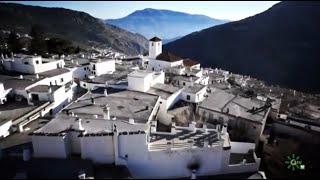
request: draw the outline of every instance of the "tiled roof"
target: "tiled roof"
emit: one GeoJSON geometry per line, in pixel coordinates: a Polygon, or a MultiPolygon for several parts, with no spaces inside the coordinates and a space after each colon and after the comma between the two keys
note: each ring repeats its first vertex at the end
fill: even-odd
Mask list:
{"type": "Polygon", "coordinates": [[[173,62],[182,60],[183,59],[169,52],[163,52],[157,56],[156,59],[159,60],[170,62],[173,62]]]}
{"type": "Polygon", "coordinates": [[[163,41],[161,39],[155,36],[155,37],[152,38],[148,41],[155,41],[153,42],[163,41]]]}
{"type": "Polygon", "coordinates": [[[200,63],[194,60],[188,59],[184,59],[183,61],[183,65],[189,67],[199,64],[200,63]]]}

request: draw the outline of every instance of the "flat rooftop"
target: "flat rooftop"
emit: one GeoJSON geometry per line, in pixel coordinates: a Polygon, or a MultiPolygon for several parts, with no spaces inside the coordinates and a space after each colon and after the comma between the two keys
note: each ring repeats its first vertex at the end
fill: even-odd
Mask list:
{"type": "Polygon", "coordinates": [[[115,84],[119,82],[120,81],[127,81],[127,75],[134,70],[127,70],[122,70],[116,71],[111,74],[104,74],[96,77],[89,81],[96,83],[103,84],[107,83],[110,84],[115,84]]]}
{"type": "Polygon", "coordinates": [[[172,135],[168,134],[167,135],[163,134],[150,134],[150,141],[149,145],[150,149],[156,150],[159,149],[165,149],[167,148],[166,144],[168,143],[166,142],[172,142],[175,144],[182,146],[184,146],[180,148],[187,148],[188,146],[188,141],[193,141],[193,146],[202,147],[203,147],[204,143],[204,140],[207,140],[209,145],[211,145],[218,142],[219,141],[218,137],[218,133],[216,130],[212,129],[208,129],[208,133],[205,133],[199,130],[195,132],[179,127],[176,127],[176,133],[172,135]]]}
{"type": "Polygon", "coordinates": [[[26,88],[31,85],[41,80],[42,80],[42,78],[36,79],[34,75],[23,76],[23,79],[20,79],[16,76],[14,76],[0,75],[0,82],[2,82],[4,86],[4,89],[8,89],[10,88],[17,89],[21,89],[21,90],[26,88]]]}
{"type": "Polygon", "coordinates": [[[97,63],[109,61],[115,61],[115,59],[107,58],[97,58],[93,59],[89,59],[90,62],[97,63]]]}
{"type": "Polygon", "coordinates": [[[191,93],[195,94],[207,86],[199,84],[198,83],[194,83],[193,86],[187,88],[183,90],[184,92],[191,93]]]}
{"type": "Polygon", "coordinates": [[[118,90],[111,88],[107,88],[108,95],[106,97],[104,94],[104,88],[98,88],[90,93],[89,92],[75,102],[69,106],[65,108],[65,111],[73,112],[80,115],[85,114],[92,116],[93,115],[103,115],[103,111],[101,107],[105,107],[106,103],[110,108],[110,116],[114,116],[118,118],[128,119],[132,118],[139,122],[143,123],[147,122],[155,106],[159,96],[144,93],[135,91],[122,90],[118,90]],[[95,103],[96,104],[92,104],[91,97],[92,97],[95,103]]]}
{"type": "Polygon", "coordinates": [[[148,93],[160,96],[161,98],[166,99],[168,98],[173,94],[179,90],[181,89],[172,85],[164,84],[160,83],[156,83],[155,85],[150,88],[147,92],[148,93]]]}
{"type": "Polygon", "coordinates": [[[79,126],[79,117],[81,120],[81,124],[83,128],[87,131],[87,134],[97,134],[106,132],[110,133],[113,132],[112,126],[115,125],[118,132],[143,131],[147,131],[148,129],[148,125],[144,124],[132,124],[128,123],[129,119],[122,119],[110,120],[102,119],[102,117],[97,118],[99,119],[94,119],[94,117],[88,117],[80,115],[78,115],[78,117],[73,116],[64,114],[62,113],[63,114],[58,114],[57,116],[44,126],[38,130],[34,131],[35,134],[39,133],[60,134],[68,131],[69,130],[73,130],[80,131],[79,126]]]}
{"type": "Polygon", "coordinates": [[[54,70],[46,71],[38,74],[45,77],[51,77],[63,74],[70,72],[68,69],[64,68],[59,68],[55,69],[52,69],[54,70]]]}
{"type": "Polygon", "coordinates": [[[210,84],[207,86],[210,88],[214,88],[223,90],[228,89],[229,85],[229,83],[223,82],[220,83],[213,81],[214,82],[210,81],[210,84]]]}
{"type": "Polygon", "coordinates": [[[192,76],[180,75],[175,75],[173,78],[173,80],[184,81],[189,82],[190,80],[194,82],[195,81],[199,79],[200,78],[196,76],[192,76]]]}
{"type": "Polygon", "coordinates": [[[199,106],[200,107],[216,111],[221,112],[224,106],[234,98],[235,98],[235,95],[231,94],[225,92],[220,90],[218,90],[211,92],[208,96],[208,98],[203,101],[199,106]]]}
{"type": "Polygon", "coordinates": [[[65,67],[71,68],[79,66],[82,66],[89,65],[89,59],[87,58],[74,58],[71,60],[64,60],[65,64],[65,67]]]}
{"type": "Polygon", "coordinates": [[[61,87],[63,86],[54,85],[50,86],[46,85],[38,85],[33,87],[29,89],[27,89],[31,92],[48,92],[49,87],[51,87],[52,91],[55,91],[61,87]]]}
{"type": "Polygon", "coordinates": [[[45,124],[50,121],[46,119],[36,119],[25,126],[24,129],[29,128],[31,129],[29,131],[25,130],[24,132],[18,133],[17,132],[10,135],[3,139],[0,139],[0,147],[3,149],[5,149],[29,143],[31,143],[32,139],[30,135],[29,137],[29,133],[35,131],[33,130],[37,130],[45,125],[45,124]]]}
{"type": "Polygon", "coordinates": [[[154,74],[154,72],[145,71],[139,70],[135,71],[134,71],[129,74],[128,75],[128,76],[135,77],[143,78],[151,74],[154,74]]]}
{"type": "Polygon", "coordinates": [[[10,98],[5,104],[1,105],[0,106],[0,125],[1,125],[11,120],[14,120],[24,115],[40,106],[46,102],[38,102],[41,104],[34,106],[28,105],[26,100],[22,100],[21,102],[18,102],[10,98]]]}
{"type": "Polygon", "coordinates": [[[229,110],[228,114],[238,117],[241,117],[250,120],[258,122],[262,122],[265,115],[265,111],[264,111],[254,114],[246,111],[253,109],[251,108],[255,107],[253,108],[258,108],[264,106],[264,102],[256,99],[246,98],[227,93],[221,90],[216,90],[209,94],[208,98],[202,102],[199,106],[199,108],[202,108],[212,110],[217,112],[224,113],[229,110]]]}

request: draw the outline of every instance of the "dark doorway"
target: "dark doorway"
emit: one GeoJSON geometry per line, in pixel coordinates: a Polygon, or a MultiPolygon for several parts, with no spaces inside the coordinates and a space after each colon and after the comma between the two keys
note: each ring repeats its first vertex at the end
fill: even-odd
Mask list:
{"type": "Polygon", "coordinates": [[[32,100],[35,101],[39,101],[39,95],[37,94],[32,94],[31,97],[32,95],[32,100]]]}

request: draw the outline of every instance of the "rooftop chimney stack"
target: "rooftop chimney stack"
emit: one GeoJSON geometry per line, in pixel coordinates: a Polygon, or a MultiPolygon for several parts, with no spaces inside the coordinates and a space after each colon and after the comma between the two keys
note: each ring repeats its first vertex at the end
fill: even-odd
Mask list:
{"type": "Polygon", "coordinates": [[[133,118],[129,118],[129,123],[131,124],[135,124],[134,119],[133,118]]]}
{"type": "Polygon", "coordinates": [[[104,95],[107,96],[108,95],[107,90],[108,89],[104,89],[104,95]]]}
{"type": "Polygon", "coordinates": [[[104,119],[110,120],[110,107],[107,105],[106,104],[104,111],[104,119]]]}
{"type": "Polygon", "coordinates": [[[84,129],[82,125],[82,119],[79,118],[78,120],[79,130],[81,131],[85,130],[84,129]]]}
{"type": "Polygon", "coordinates": [[[225,123],[224,122],[222,129],[222,134],[225,134],[227,131],[227,126],[229,126],[225,123]]]}

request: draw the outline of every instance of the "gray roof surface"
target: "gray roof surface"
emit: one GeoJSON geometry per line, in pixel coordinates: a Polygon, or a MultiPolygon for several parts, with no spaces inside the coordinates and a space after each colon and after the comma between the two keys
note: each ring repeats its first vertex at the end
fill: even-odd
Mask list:
{"type": "Polygon", "coordinates": [[[190,78],[191,78],[193,82],[199,79],[200,78],[196,76],[192,76],[180,75],[175,75],[173,78],[174,80],[185,81],[189,82],[190,78]]]}
{"type": "Polygon", "coordinates": [[[63,74],[71,71],[65,68],[58,68],[56,69],[55,69],[48,71],[40,73],[38,74],[46,77],[51,77],[63,74]]]}
{"type": "Polygon", "coordinates": [[[108,84],[112,84],[116,83],[120,81],[127,81],[127,75],[131,72],[133,71],[131,70],[122,70],[120,71],[116,71],[112,74],[104,74],[96,77],[91,80],[92,82],[97,83],[105,84],[107,82],[108,84]]]}
{"type": "Polygon", "coordinates": [[[172,135],[168,134],[169,135],[151,134],[150,137],[150,146],[154,146],[152,148],[156,149],[158,143],[159,144],[165,144],[174,140],[175,143],[186,143],[190,140],[193,140],[194,144],[194,146],[203,146],[204,142],[205,139],[209,141],[209,145],[218,141],[219,141],[218,137],[218,133],[217,131],[212,129],[207,131],[209,133],[205,133],[199,130],[195,132],[189,130],[176,127],[176,133],[172,135]]]}
{"type": "Polygon", "coordinates": [[[208,98],[202,102],[199,106],[200,108],[204,108],[220,112],[226,113],[227,109],[229,109],[229,113],[228,114],[238,117],[242,117],[242,118],[258,122],[262,122],[263,119],[265,115],[265,112],[263,111],[256,114],[253,114],[247,111],[252,109],[252,107],[258,108],[264,106],[264,102],[256,99],[245,98],[243,97],[232,95],[234,94],[227,93],[221,90],[216,90],[209,94],[208,98]]]}
{"type": "Polygon", "coordinates": [[[38,85],[33,87],[29,89],[27,89],[31,92],[48,92],[49,87],[51,87],[52,91],[55,91],[61,87],[63,86],[54,85],[50,86],[46,85],[38,85]]]}
{"type": "Polygon", "coordinates": [[[161,98],[166,99],[179,90],[181,89],[172,85],[164,84],[160,83],[156,83],[155,85],[150,88],[147,92],[148,93],[160,96],[161,98]]]}
{"type": "Polygon", "coordinates": [[[104,97],[103,91],[104,93],[104,88],[98,88],[97,90],[86,94],[80,99],[76,102],[72,104],[65,109],[76,114],[87,114],[91,116],[94,115],[102,115],[103,113],[101,106],[109,105],[110,109],[110,116],[115,116],[119,118],[130,119],[128,118],[133,118],[137,121],[141,121],[143,123],[147,122],[150,116],[153,109],[154,109],[159,96],[144,93],[135,91],[121,91],[110,93],[114,88],[108,88],[108,95],[104,97]],[[95,104],[91,104],[91,97],[93,97],[95,104]]]}
{"type": "Polygon", "coordinates": [[[60,133],[70,130],[68,129],[79,130],[79,117],[81,120],[81,124],[85,131],[86,130],[88,134],[94,134],[104,132],[113,132],[112,126],[115,125],[118,132],[122,132],[127,131],[127,132],[134,131],[145,131],[148,129],[148,125],[144,124],[129,124],[127,121],[130,119],[122,119],[110,120],[102,119],[101,117],[97,119],[94,119],[92,115],[90,118],[86,118],[81,115],[78,115],[78,117],[76,117],[68,115],[62,113],[58,115],[43,127],[33,133],[60,133]]]}
{"type": "Polygon", "coordinates": [[[42,78],[36,79],[34,75],[28,75],[27,77],[25,74],[23,79],[20,79],[16,76],[14,76],[0,75],[0,82],[2,82],[4,86],[4,89],[10,89],[8,88],[19,89],[24,89],[33,84],[41,80],[42,80],[42,78]]]}
{"type": "MultiPolygon", "coordinates": [[[[5,104],[0,106],[0,124],[1,126],[4,122],[5,123],[10,120],[14,120],[24,115],[40,106],[42,104],[40,104],[37,106],[32,106],[27,104],[26,100],[24,100],[20,102],[15,101],[11,99],[8,99],[8,100],[5,104]]],[[[41,103],[45,103],[43,102],[38,102],[41,103]]]]}
{"type": "Polygon", "coordinates": [[[200,84],[196,83],[194,83],[196,84],[192,84],[194,85],[183,90],[185,92],[189,93],[193,93],[194,94],[198,92],[207,86],[203,85],[200,84]]]}
{"type": "Polygon", "coordinates": [[[214,110],[220,112],[225,105],[227,103],[234,98],[235,98],[235,95],[231,94],[225,92],[220,90],[216,90],[209,94],[208,98],[203,101],[199,106],[200,107],[201,107],[214,110]]]}

